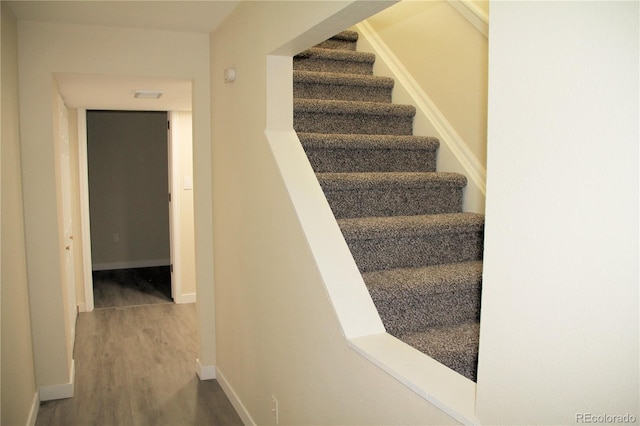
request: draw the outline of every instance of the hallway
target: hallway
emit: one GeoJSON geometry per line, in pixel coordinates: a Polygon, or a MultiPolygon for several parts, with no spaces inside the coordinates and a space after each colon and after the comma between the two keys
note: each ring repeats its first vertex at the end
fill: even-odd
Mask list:
{"type": "Polygon", "coordinates": [[[76,328],[75,359],[75,396],[71,399],[41,402],[36,425],[208,425],[242,425],[241,421],[216,380],[200,381],[195,372],[197,325],[195,304],[180,304],[164,303],[131,307],[101,309],[79,314],[76,328]]]}

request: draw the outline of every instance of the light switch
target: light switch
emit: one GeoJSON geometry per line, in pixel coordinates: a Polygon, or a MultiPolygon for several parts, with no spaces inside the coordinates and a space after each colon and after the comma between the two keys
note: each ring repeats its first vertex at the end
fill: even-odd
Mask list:
{"type": "Polygon", "coordinates": [[[192,176],[185,176],[183,180],[183,189],[186,190],[192,190],[193,186],[193,183],[192,176]]]}

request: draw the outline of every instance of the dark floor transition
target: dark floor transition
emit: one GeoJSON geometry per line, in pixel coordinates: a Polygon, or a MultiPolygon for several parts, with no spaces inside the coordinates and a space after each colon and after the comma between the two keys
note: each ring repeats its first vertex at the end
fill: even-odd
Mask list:
{"type": "Polygon", "coordinates": [[[164,303],[172,303],[171,292],[171,275],[169,266],[93,271],[94,305],[96,309],[164,303]]]}

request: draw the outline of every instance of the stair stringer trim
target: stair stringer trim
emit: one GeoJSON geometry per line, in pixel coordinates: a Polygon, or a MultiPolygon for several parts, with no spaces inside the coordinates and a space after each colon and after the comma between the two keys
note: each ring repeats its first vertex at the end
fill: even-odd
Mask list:
{"type": "Polygon", "coordinates": [[[327,295],[333,306],[344,336],[348,339],[374,334],[385,333],[385,328],[329,205],[295,131],[276,131],[266,130],[265,134],[291,200],[322,278],[327,295]]]}
{"type": "Polygon", "coordinates": [[[377,59],[374,65],[374,75],[378,75],[393,78],[396,82],[393,93],[393,102],[412,105],[416,107],[416,115],[414,119],[414,135],[421,136],[437,136],[441,142],[438,154],[437,170],[465,174],[469,179],[468,184],[464,190],[463,211],[468,212],[484,213],[486,188],[486,169],[471,151],[457,132],[418,83],[368,22],[364,21],[356,25],[356,29],[361,35],[358,41],[358,50],[376,54],[377,59]]]}
{"type": "Polygon", "coordinates": [[[286,188],[320,272],[328,298],[334,310],[348,344],[351,348],[459,422],[468,425],[478,424],[475,414],[475,383],[387,333],[340,229],[295,131],[291,130],[265,130],[266,137],[286,188]]]}
{"type": "Polygon", "coordinates": [[[293,128],[293,58],[288,56],[269,55],[267,59],[267,126],[265,133],[270,149],[301,226],[322,278],[327,296],[333,307],[344,336],[348,339],[372,334],[385,333],[384,326],[346,242],[296,132],[293,128]]]}

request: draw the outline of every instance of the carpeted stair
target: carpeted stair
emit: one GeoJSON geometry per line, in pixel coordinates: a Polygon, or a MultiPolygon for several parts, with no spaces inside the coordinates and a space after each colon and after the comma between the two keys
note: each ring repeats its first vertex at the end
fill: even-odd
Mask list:
{"type": "Polygon", "coordinates": [[[387,330],[391,334],[472,380],[476,377],[478,344],[484,219],[482,215],[462,212],[462,193],[467,179],[461,174],[436,172],[436,157],[439,144],[437,138],[412,136],[415,107],[390,103],[394,80],[373,75],[374,54],[356,52],[357,32],[346,31],[294,57],[294,126],[387,330]]]}

